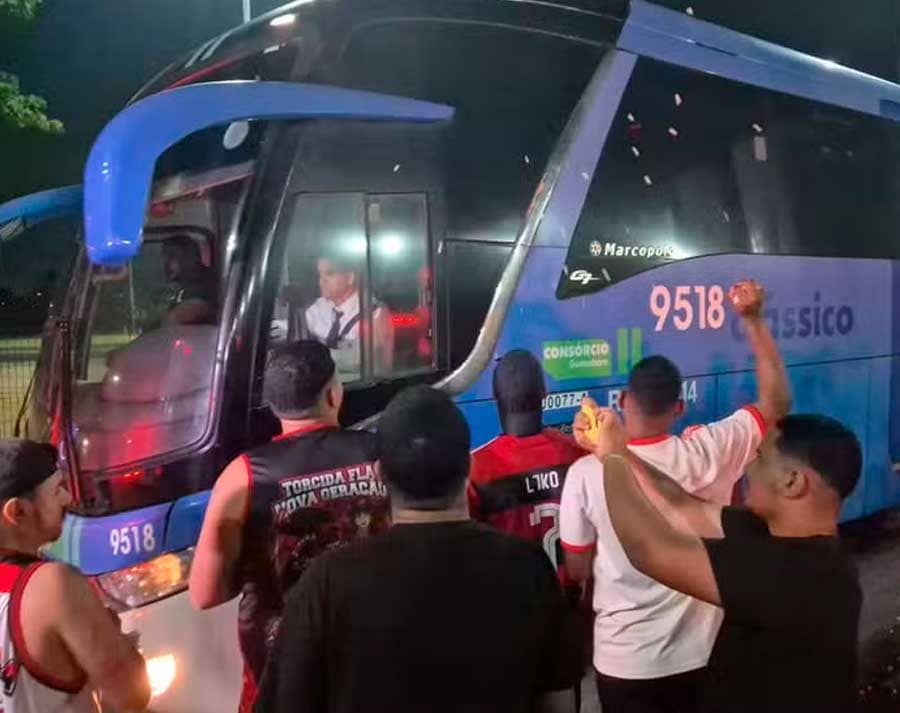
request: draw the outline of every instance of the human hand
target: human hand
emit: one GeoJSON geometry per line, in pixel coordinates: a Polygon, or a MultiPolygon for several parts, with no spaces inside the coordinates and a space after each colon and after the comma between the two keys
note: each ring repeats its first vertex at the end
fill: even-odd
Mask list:
{"type": "Polygon", "coordinates": [[[760,317],[765,303],[765,290],[760,284],[753,280],[745,280],[735,283],[729,290],[729,298],[735,311],[742,317],[760,317]]]}
{"type": "Polygon", "coordinates": [[[600,459],[612,454],[626,454],[627,436],[624,425],[618,415],[611,409],[599,407],[593,399],[585,398],[582,403],[582,409],[576,416],[573,425],[573,432],[577,443],[584,449],[595,454],[600,459]]]}

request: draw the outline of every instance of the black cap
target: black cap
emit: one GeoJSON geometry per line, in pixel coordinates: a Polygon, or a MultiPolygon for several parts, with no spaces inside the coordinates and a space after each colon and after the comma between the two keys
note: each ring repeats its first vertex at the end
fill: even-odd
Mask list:
{"type": "Polygon", "coordinates": [[[0,439],[0,502],[30,494],[57,471],[57,450],[51,445],[27,440],[13,439],[0,439]]]}

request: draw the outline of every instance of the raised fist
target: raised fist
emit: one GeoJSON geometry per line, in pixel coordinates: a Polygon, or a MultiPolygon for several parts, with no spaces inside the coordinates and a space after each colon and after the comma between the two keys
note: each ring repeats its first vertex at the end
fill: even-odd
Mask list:
{"type": "Polygon", "coordinates": [[[744,317],[757,317],[761,315],[765,300],[765,290],[760,284],[753,280],[746,280],[735,283],[729,290],[729,298],[735,311],[740,315],[744,317]]]}

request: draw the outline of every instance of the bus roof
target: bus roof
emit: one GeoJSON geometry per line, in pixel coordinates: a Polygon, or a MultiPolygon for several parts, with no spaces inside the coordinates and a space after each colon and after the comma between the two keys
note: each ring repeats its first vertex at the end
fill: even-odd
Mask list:
{"type": "MultiPolygon", "coordinates": [[[[515,25],[540,31],[561,33],[589,42],[608,43],[610,25],[619,26],[627,16],[628,0],[331,0],[327,5],[327,12],[336,12],[336,7],[354,19],[350,27],[391,18],[431,20],[458,20],[515,25]]],[[[274,45],[290,42],[302,32],[303,22],[278,23],[276,19],[289,14],[317,11],[317,0],[295,0],[211,39],[178,59],[150,81],[132,98],[133,102],[159,91],[201,81],[222,69],[261,52],[274,45]]]]}

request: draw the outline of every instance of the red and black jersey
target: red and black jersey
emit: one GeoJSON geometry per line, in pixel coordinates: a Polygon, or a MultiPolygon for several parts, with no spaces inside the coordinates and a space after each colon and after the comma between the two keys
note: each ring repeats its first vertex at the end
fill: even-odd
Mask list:
{"type": "Polygon", "coordinates": [[[313,558],[330,549],[342,546],[354,539],[380,533],[389,526],[389,508],[386,489],[375,474],[375,436],[369,432],[340,430],[322,425],[283,435],[243,456],[248,473],[249,501],[245,521],[241,561],[242,595],[239,611],[239,628],[241,648],[252,679],[259,680],[279,626],[284,598],[313,558]]]}
{"type": "Polygon", "coordinates": [[[559,509],[563,485],[569,465],[586,454],[572,439],[553,429],[546,429],[540,433],[526,437],[502,435],[473,452],[468,492],[471,515],[503,531],[538,543],[544,548],[565,583],[559,546],[559,509]]]}

